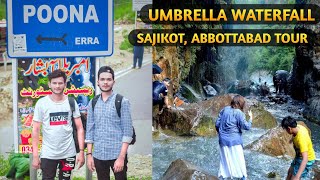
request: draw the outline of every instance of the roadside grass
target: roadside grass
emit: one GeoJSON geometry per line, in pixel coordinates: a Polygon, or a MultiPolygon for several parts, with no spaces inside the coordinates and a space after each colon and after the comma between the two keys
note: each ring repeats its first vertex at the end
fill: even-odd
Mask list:
{"type": "Polygon", "coordinates": [[[114,4],[114,20],[117,21],[127,21],[129,23],[133,24],[135,19],[135,13],[132,9],[132,1],[130,0],[131,1],[121,2],[118,4],[114,4]]]}
{"type": "Polygon", "coordinates": [[[126,29],[122,31],[122,35],[124,39],[121,43],[119,47],[120,50],[126,50],[130,52],[133,52],[133,45],[129,42],[128,35],[128,29],[127,31],[126,29]]]}
{"type": "Polygon", "coordinates": [[[6,17],[6,4],[7,3],[3,2],[3,0],[0,0],[0,20],[7,18],[6,17]]]}

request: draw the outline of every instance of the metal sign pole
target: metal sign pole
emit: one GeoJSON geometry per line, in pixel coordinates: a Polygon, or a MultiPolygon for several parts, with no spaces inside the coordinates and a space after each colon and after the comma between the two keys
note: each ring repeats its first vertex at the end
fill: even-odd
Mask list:
{"type": "Polygon", "coordinates": [[[32,167],[33,156],[32,152],[30,155],[29,153],[29,157],[30,163],[29,161],[29,166],[30,180],[37,180],[37,170],[32,167]]]}
{"type": "Polygon", "coordinates": [[[17,154],[19,150],[18,149],[19,146],[17,145],[19,144],[18,139],[18,116],[17,118],[18,110],[18,71],[18,66],[17,59],[12,59],[12,70],[13,88],[13,119],[14,139],[14,150],[17,154]]]}
{"type": "Polygon", "coordinates": [[[87,166],[86,168],[86,180],[92,180],[92,173],[88,168],[87,166]]]}
{"type": "Polygon", "coordinates": [[[135,11],[135,29],[137,29],[137,11],[135,11]]]}
{"type": "MultiPolygon", "coordinates": [[[[95,62],[96,62],[95,66],[96,66],[95,70],[96,68],[95,75],[95,82],[97,82],[98,78],[98,71],[100,67],[100,64],[104,64],[99,61],[103,61],[105,59],[102,57],[96,57],[95,62]]],[[[92,173],[88,168],[86,165],[86,180],[92,180],[92,173]]],[[[100,89],[97,83],[95,85],[95,95],[97,95],[101,93],[100,89]]],[[[87,160],[86,161],[87,163],[87,160]]]]}

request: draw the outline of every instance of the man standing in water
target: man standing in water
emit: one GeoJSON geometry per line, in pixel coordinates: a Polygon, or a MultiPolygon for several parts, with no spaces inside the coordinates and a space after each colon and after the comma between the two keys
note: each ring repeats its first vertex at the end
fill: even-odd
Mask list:
{"type": "Polygon", "coordinates": [[[96,170],[97,174],[99,180],[110,180],[110,167],[115,175],[115,180],[123,180],[127,179],[127,151],[129,144],[132,140],[133,131],[132,126],[132,121],[130,111],[130,105],[127,99],[123,98],[121,102],[121,110],[120,112],[121,116],[119,117],[115,106],[115,102],[117,94],[113,92],[113,85],[115,84],[114,77],[114,71],[108,66],[102,66],[98,72],[98,85],[102,93],[98,98],[93,108],[92,100],[89,102],[87,124],[86,141],[88,150],[87,157],[87,165],[90,171],[96,170]],[[94,152],[93,149],[93,143],[94,145],[94,152]]]}
{"type": "Polygon", "coordinates": [[[289,116],[283,119],[281,123],[282,128],[286,130],[289,134],[293,135],[293,143],[296,154],[295,158],[292,162],[288,172],[287,180],[298,180],[302,178],[308,178],[309,173],[312,171],[312,167],[314,163],[316,158],[315,155],[312,142],[308,131],[305,127],[301,125],[297,125],[297,124],[296,120],[289,116]]]}
{"type": "Polygon", "coordinates": [[[72,114],[70,105],[67,96],[63,94],[67,84],[66,82],[67,78],[66,74],[61,70],[56,70],[48,75],[49,82],[48,85],[52,92],[52,94],[42,98],[36,103],[33,119],[32,145],[33,149],[33,160],[32,164],[33,168],[37,169],[41,167],[42,172],[42,180],[54,180],[56,173],[57,167],[59,164],[59,180],[69,180],[71,177],[71,171],[75,168],[76,150],[73,135],[73,131],[71,115],[73,114],[75,125],[77,129],[77,133],[80,152],[77,158],[79,168],[83,166],[84,162],[84,130],[83,128],[78,105],[75,102],[75,110],[72,114]],[[40,129],[42,124],[43,140],[41,155],[41,166],[38,154],[38,148],[40,129]]]}

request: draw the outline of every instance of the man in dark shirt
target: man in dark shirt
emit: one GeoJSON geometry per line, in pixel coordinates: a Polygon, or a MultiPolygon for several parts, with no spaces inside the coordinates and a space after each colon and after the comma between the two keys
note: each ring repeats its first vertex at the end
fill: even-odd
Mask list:
{"type": "Polygon", "coordinates": [[[163,108],[164,104],[165,104],[167,108],[171,108],[171,105],[170,107],[167,95],[169,85],[171,80],[169,78],[165,78],[162,82],[158,81],[154,81],[153,84],[153,105],[159,105],[159,111],[161,112],[163,108]]]}

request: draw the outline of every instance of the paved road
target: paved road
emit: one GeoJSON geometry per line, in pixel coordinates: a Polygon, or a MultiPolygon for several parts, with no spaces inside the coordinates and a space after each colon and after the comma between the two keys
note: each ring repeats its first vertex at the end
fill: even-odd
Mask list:
{"type": "Polygon", "coordinates": [[[150,61],[146,61],[148,62],[140,69],[131,69],[123,72],[119,74],[116,73],[116,78],[115,76],[116,83],[114,86],[114,91],[121,94],[130,100],[132,114],[133,124],[135,128],[137,137],[137,141],[135,145],[131,145],[129,149],[129,154],[152,154],[152,93],[151,95],[152,89],[152,69],[150,61]]]}

